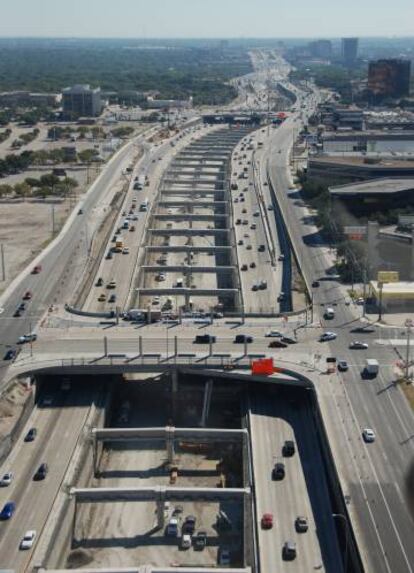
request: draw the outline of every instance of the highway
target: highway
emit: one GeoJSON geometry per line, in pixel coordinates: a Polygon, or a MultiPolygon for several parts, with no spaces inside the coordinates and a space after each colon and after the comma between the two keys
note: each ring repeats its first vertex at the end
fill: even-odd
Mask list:
{"type": "MultiPolygon", "coordinates": [[[[362,479],[348,484],[353,512],[357,519],[363,546],[367,547],[366,556],[374,572],[413,572],[414,548],[411,542],[414,531],[412,519],[408,514],[405,496],[405,475],[414,453],[414,420],[405,398],[399,388],[391,384],[395,377],[391,367],[382,368],[379,377],[374,381],[362,381],[360,375],[365,357],[378,358],[391,365],[398,358],[390,347],[373,343],[368,351],[347,350],[351,340],[369,339],[372,335],[351,334],[350,330],[358,325],[358,315],[352,307],[347,306],[343,288],[334,281],[320,281],[320,287],[313,289],[315,317],[325,329],[337,332],[338,339],[320,346],[328,347],[331,354],[339,359],[348,359],[353,366],[344,376],[337,375],[337,381],[346,397],[347,408],[351,409],[350,427],[346,430],[352,443],[352,454],[358,457],[358,450],[363,450],[363,458],[356,468],[362,479]],[[364,445],[361,439],[361,429],[368,426],[375,429],[378,438],[374,444],[364,445]],[[336,318],[332,321],[326,321],[322,318],[324,306],[335,303],[336,318]]],[[[296,249],[302,271],[309,285],[324,275],[332,265],[328,247],[304,218],[307,213],[297,191],[288,191],[292,184],[288,166],[288,155],[292,141],[292,132],[298,128],[293,114],[275,133],[272,139],[272,153],[268,153],[268,173],[275,190],[292,242],[296,249]],[[281,153],[273,153],[280,149],[281,153]]],[[[332,421],[339,413],[331,411],[332,421]]],[[[338,425],[337,432],[344,432],[343,428],[338,425]]]]}
{"type": "Polygon", "coordinates": [[[262,571],[282,571],[308,572],[313,570],[328,571],[341,571],[340,565],[341,559],[339,548],[337,543],[328,490],[323,474],[320,470],[322,463],[319,444],[316,434],[313,430],[314,424],[310,413],[304,405],[299,409],[291,406],[287,400],[280,400],[265,392],[256,392],[250,396],[250,424],[256,488],[257,516],[259,521],[263,513],[270,512],[274,515],[274,525],[271,531],[260,529],[259,536],[259,555],[262,571]],[[297,558],[292,563],[283,561],[282,548],[286,541],[293,541],[297,547],[297,558]],[[271,476],[274,463],[285,463],[286,475],[283,480],[273,480],[271,476]],[[294,440],[297,452],[291,457],[284,457],[281,452],[285,440],[294,440]],[[298,533],[295,529],[295,521],[298,516],[307,517],[309,529],[306,533],[298,533]]]}
{"type": "Polygon", "coordinates": [[[6,488],[0,488],[0,506],[9,501],[14,501],[16,505],[15,515],[8,521],[0,522],[0,567],[17,571],[24,571],[31,557],[33,550],[23,551],[18,548],[25,531],[34,529],[37,533],[35,544],[37,543],[49,514],[52,505],[62,485],[68,465],[86,420],[93,398],[93,389],[86,389],[81,393],[76,390],[64,391],[51,388],[49,392],[45,390],[39,406],[35,407],[22,433],[21,437],[1,467],[1,475],[9,471],[13,471],[14,477],[11,485],[6,488]],[[40,464],[46,462],[50,469],[44,481],[33,481],[33,477],[40,464]],[[37,436],[33,442],[24,442],[23,438],[31,427],[37,428],[37,436]],[[48,402],[48,398],[52,398],[52,404],[42,405],[42,400],[48,402]]]}

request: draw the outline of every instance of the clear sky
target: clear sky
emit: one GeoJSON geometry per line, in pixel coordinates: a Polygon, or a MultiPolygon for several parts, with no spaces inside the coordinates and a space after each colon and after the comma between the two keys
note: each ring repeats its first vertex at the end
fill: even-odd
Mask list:
{"type": "Polygon", "coordinates": [[[414,0],[204,0],[0,0],[0,36],[133,37],[277,37],[336,37],[348,35],[367,36],[414,36],[414,0]]]}

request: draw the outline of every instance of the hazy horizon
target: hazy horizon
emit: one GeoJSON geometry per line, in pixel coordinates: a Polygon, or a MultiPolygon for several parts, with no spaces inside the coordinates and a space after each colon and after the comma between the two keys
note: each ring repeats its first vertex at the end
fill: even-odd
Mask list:
{"type": "Polygon", "coordinates": [[[285,0],[276,3],[271,0],[211,0],[207,3],[203,0],[118,0],[117,4],[109,0],[74,0],[70,3],[59,0],[42,0],[42,10],[34,0],[17,0],[2,7],[2,17],[0,23],[0,38],[9,38],[142,39],[279,39],[338,38],[344,36],[356,36],[370,38],[396,38],[413,37],[414,5],[413,0],[399,0],[394,4],[381,5],[375,0],[349,0],[345,3],[333,3],[326,5],[326,0],[314,0],[311,5],[307,0],[297,0],[294,6],[285,0]]]}

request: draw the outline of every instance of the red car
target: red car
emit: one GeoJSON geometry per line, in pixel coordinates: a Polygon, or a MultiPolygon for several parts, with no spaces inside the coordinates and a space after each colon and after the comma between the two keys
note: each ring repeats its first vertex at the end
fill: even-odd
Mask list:
{"type": "Polygon", "coordinates": [[[262,529],[271,529],[273,526],[273,515],[270,513],[264,513],[262,517],[261,522],[262,529]]]}
{"type": "Polygon", "coordinates": [[[41,265],[37,265],[33,268],[32,273],[33,274],[38,274],[40,273],[42,269],[41,265]]]}
{"type": "Polygon", "coordinates": [[[23,300],[29,300],[32,298],[32,294],[31,291],[26,291],[23,297],[23,300]]]}

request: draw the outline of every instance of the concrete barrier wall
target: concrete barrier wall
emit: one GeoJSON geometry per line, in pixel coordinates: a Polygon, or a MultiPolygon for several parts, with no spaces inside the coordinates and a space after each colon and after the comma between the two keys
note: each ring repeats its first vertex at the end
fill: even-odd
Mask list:
{"type": "Polygon", "coordinates": [[[90,312],[81,310],[71,306],[67,304],[65,304],[65,310],[70,313],[73,314],[81,316],[100,318],[114,318],[116,314],[112,311],[108,312],[90,312]]]}

